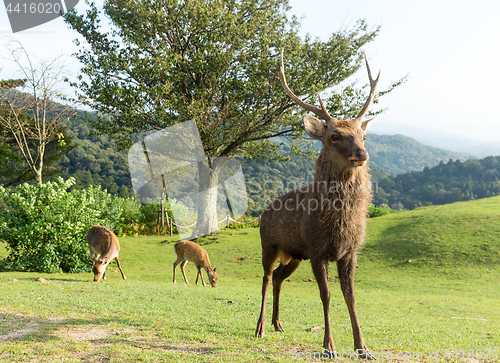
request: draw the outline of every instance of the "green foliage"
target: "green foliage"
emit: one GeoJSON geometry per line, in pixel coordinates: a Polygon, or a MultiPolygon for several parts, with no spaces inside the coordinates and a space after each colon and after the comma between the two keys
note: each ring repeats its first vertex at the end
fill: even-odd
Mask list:
{"type": "Polygon", "coordinates": [[[72,118],[66,123],[67,127],[67,137],[71,137],[75,140],[73,149],[66,153],[59,163],[59,167],[64,170],[60,175],[64,178],[74,177],[76,182],[72,189],[83,189],[93,186],[100,186],[111,194],[125,198],[133,197],[133,193],[128,166],[127,153],[118,151],[116,141],[108,136],[91,134],[91,130],[83,118],[88,117],[93,117],[91,113],[79,111],[77,116],[72,118]]]}
{"type": "Polygon", "coordinates": [[[122,207],[114,202],[111,195],[97,187],[92,187],[82,190],[67,191],[75,182],[73,178],[66,180],[60,178],[56,181],[36,185],[22,184],[12,191],[0,187],[0,198],[6,206],[0,212],[0,239],[7,243],[9,251],[9,257],[2,262],[4,270],[36,271],[43,272],[71,272],[88,271],[92,265],[85,236],[86,232],[91,226],[100,224],[114,231],[121,219],[122,207]]]}
{"type": "Polygon", "coordinates": [[[373,204],[369,204],[368,209],[369,218],[379,217],[385,215],[393,213],[395,213],[398,211],[392,209],[388,206],[383,204],[380,206],[376,206],[373,204]]]}
{"type": "Polygon", "coordinates": [[[114,200],[114,205],[118,207],[122,210],[121,219],[122,224],[128,224],[132,223],[132,221],[136,222],[141,220],[142,214],[142,207],[141,203],[134,198],[123,198],[116,197],[114,200]]]}
{"type": "Polygon", "coordinates": [[[140,207],[140,215],[139,222],[142,223],[151,223],[156,222],[158,217],[158,213],[160,206],[156,204],[146,204],[140,207]]]}
{"type": "Polygon", "coordinates": [[[478,160],[470,160],[463,162],[459,160],[454,161],[450,160],[445,164],[442,160],[439,165],[429,168],[425,168],[420,172],[410,172],[391,177],[379,171],[374,170],[372,179],[376,181],[377,189],[374,193],[374,205],[387,204],[394,209],[401,209],[401,206],[407,209],[431,205],[439,205],[484,198],[500,195],[500,156],[492,157],[493,156],[478,160]]]}

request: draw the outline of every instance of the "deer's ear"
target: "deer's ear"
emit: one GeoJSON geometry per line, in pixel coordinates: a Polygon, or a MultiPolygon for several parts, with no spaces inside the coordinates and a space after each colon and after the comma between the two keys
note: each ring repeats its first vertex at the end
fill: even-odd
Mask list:
{"type": "Polygon", "coordinates": [[[374,118],[370,119],[361,123],[361,129],[366,132],[369,127],[374,119],[372,119],[374,118]]]}
{"type": "Polygon", "coordinates": [[[325,125],[323,122],[316,118],[310,115],[304,115],[303,118],[303,122],[305,129],[306,133],[311,137],[317,140],[322,140],[325,132],[325,125]]]}

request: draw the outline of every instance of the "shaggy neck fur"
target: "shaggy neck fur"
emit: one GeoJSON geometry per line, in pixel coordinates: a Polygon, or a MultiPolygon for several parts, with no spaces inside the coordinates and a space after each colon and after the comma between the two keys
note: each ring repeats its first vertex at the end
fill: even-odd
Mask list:
{"type": "Polygon", "coordinates": [[[359,247],[363,243],[368,204],[371,199],[371,185],[368,165],[357,167],[339,168],[338,164],[327,158],[321,153],[316,163],[314,189],[313,193],[321,205],[320,219],[327,232],[331,242],[324,244],[323,248],[317,252],[318,256],[325,255],[331,260],[337,260],[346,254],[355,253],[359,247]]]}

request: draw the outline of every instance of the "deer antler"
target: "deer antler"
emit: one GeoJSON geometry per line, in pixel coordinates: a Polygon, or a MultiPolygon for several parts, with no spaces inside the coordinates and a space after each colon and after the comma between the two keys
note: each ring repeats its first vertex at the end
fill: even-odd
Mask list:
{"type": "Polygon", "coordinates": [[[357,116],[354,120],[355,121],[361,122],[362,119],[367,112],[369,107],[371,104],[375,95],[375,93],[376,87],[380,77],[380,69],[377,78],[373,80],[371,71],[367,58],[366,53],[364,53],[365,60],[369,78],[370,84],[370,93],[368,98],[363,107],[360,111],[357,116]]]}
{"type": "Polygon", "coordinates": [[[336,120],[334,117],[330,116],[322,100],[320,95],[318,93],[319,100],[321,107],[321,109],[313,105],[307,103],[302,100],[293,93],[288,86],[286,80],[284,70],[283,53],[283,49],[281,49],[280,66],[280,74],[279,74],[282,84],[283,88],[293,101],[303,108],[307,110],[312,112],[321,118],[325,120],[336,120]]]}

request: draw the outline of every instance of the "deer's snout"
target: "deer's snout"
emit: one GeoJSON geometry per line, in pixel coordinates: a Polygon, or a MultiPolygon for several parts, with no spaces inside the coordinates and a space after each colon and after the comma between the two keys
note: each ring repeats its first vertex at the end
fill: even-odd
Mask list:
{"type": "Polygon", "coordinates": [[[356,153],[356,155],[357,159],[361,161],[365,161],[369,159],[369,153],[365,150],[358,150],[356,153]]]}
{"type": "Polygon", "coordinates": [[[358,149],[355,154],[355,155],[350,158],[349,157],[349,161],[356,167],[361,166],[363,166],[369,158],[369,153],[365,150],[361,149],[358,149]]]}

